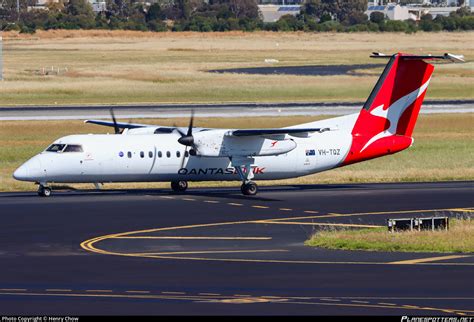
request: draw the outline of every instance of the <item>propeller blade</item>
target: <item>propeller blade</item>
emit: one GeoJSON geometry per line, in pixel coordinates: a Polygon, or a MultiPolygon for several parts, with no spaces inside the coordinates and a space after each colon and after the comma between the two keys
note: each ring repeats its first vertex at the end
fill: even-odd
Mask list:
{"type": "Polygon", "coordinates": [[[183,145],[188,146],[193,146],[194,142],[194,138],[192,134],[192,132],[194,121],[194,110],[192,110],[191,115],[190,122],[188,126],[188,130],[186,134],[184,135],[177,127],[177,131],[181,134],[181,138],[178,139],[178,142],[183,145]]]}
{"type": "Polygon", "coordinates": [[[181,161],[180,169],[182,169],[184,166],[186,156],[188,147],[186,145],[181,161]]]}
{"type": "Polygon", "coordinates": [[[190,121],[188,128],[187,136],[192,136],[192,131],[194,120],[194,108],[191,112],[191,116],[190,121]]]}
{"type": "Polygon", "coordinates": [[[114,128],[115,134],[120,134],[120,130],[117,124],[117,123],[113,109],[114,108],[110,108],[110,112],[111,116],[112,119],[114,124],[114,128]]]}

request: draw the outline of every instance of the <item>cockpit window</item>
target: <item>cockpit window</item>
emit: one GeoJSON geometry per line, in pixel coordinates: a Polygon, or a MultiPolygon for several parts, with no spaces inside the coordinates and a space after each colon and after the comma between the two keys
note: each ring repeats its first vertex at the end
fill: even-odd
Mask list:
{"type": "Polygon", "coordinates": [[[53,152],[62,152],[62,151],[66,145],[64,144],[53,144],[47,148],[46,151],[53,152]]]}
{"type": "Polygon", "coordinates": [[[63,152],[83,152],[82,146],[80,145],[75,145],[69,144],[71,145],[67,145],[63,152]]]}

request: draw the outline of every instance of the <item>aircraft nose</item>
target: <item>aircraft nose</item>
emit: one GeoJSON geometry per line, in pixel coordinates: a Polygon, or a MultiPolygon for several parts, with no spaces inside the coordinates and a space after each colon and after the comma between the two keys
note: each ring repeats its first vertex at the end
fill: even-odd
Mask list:
{"type": "Polygon", "coordinates": [[[23,164],[13,173],[13,177],[18,180],[23,181],[37,181],[44,177],[44,174],[41,168],[41,164],[39,158],[36,156],[29,160],[23,164]]]}
{"type": "Polygon", "coordinates": [[[18,168],[16,170],[13,174],[13,177],[17,180],[21,180],[25,181],[28,180],[28,175],[29,173],[27,164],[23,164],[18,168]]]}

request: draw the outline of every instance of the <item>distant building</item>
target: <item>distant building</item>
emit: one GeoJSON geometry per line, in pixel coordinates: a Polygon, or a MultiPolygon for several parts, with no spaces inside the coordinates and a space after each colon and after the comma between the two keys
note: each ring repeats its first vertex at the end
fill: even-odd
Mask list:
{"type": "MultiPolygon", "coordinates": [[[[450,13],[460,9],[457,5],[457,0],[446,0],[443,2],[432,0],[424,0],[422,4],[408,4],[405,6],[400,6],[399,4],[391,3],[384,5],[379,5],[382,0],[376,0],[369,3],[368,10],[365,12],[369,18],[372,12],[383,12],[387,19],[394,20],[406,20],[410,19],[415,20],[419,20],[424,14],[431,14],[434,18],[437,16],[449,16],[450,13]]],[[[474,0],[465,0],[464,6],[470,6],[474,5],[474,0]]]]}
{"type": "Polygon", "coordinates": [[[384,14],[387,19],[392,20],[407,20],[411,19],[414,20],[418,20],[419,16],[407,7],[396,4],[390,4],[386,5],[370,5],[365,13],[369,18],[371,13],[376,12],[380,12],[384,14]]]}
{"type": "Polygon", "coordinates": [[[95,13],[101,12],[105,12],[107,9],[106,2],[103,0],[88,0],[92,7],[92,8],[95,13]]]}
{"type": "Polygon", "coordinates": [[[281,6],[290,5],[301,5],[306,1],[304,0],[257,0],[257,4],[260,5],[277,5],[281,6]]]}
{"type": "MultiPolygon", "coordinates": [[[[53,3],[57,3],[60,1],[58,0],[36,0],[36,4],[32,6],[28,6],[28,10],[38,10],[44,9],[42,10],[47,10],[47,8],[48,4],[53,3]]],[[[93,10],[95,13],[100,12],[106,11],[107,10],[106,6],[106,2],[103,0],[88,0],[88,1],[91,5],[93,10]]],[[[67,0],[64,2],[68,2],[67,0]]]]}
{"type": "Polygon", "coordinates": [[[301,9],[301,5],[282,5],[266,4],[264,5],[258,5],[259,11],[261,12],[262,16],[264,22],[275,22],[279,20],[283,16],[289,14],[295,16],[300,13],[301,9]]]}

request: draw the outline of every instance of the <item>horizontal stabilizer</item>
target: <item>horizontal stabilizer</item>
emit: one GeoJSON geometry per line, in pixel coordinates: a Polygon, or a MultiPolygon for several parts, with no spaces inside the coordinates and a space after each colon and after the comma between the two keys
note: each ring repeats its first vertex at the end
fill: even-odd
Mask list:
{"type": "MultiPolygon", "coordinates": [[[[456,55],[448,53],[443,54],[445,55],[414,55],[402,54],[401,53],[400,58],[404,60],[441,60],[448,61],[456,63],[461,63],[465,62],[464,57],[463,55],[456,55]]],[[[374,58],[390,58],[394,55],[388,55],[381,53],[373,52],[371,56],[369,57],[374,58]]]]}

